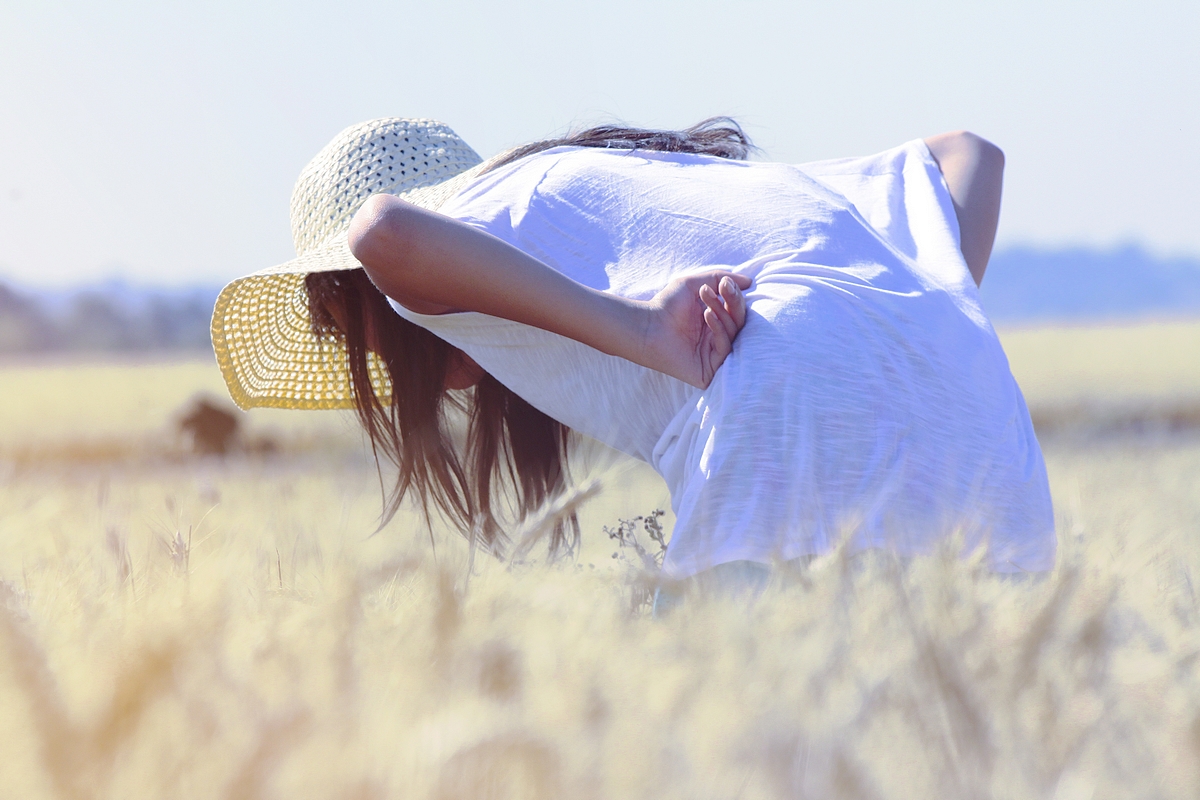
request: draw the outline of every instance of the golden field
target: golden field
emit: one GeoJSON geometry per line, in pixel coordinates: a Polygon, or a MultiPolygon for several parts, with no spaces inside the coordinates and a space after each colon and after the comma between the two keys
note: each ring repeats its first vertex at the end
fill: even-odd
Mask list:
{"type": "Polygon", "coordinates": [[[834,553],[800,573],[780,575],[755,604],[695,595],[665,619],[651,619],[643,603],[647,578],[631,548],[617,548],[602,528],[668,505],[656,476],[596,449],[583,457],[601,490],[580,507],[585,541],[576,559],[556,564],[500,562],[471,553],[457,534],[427,530],[404,513],[376,534],[380,485],[351,420],[332,413],[251,412],[244,418],[249,434],[276,444],[270,454],[191,458],[171,424],[194,391],[222,392],[212,364],[7,364],[0,372],[0,798],[1021,798],[1196,797],[1200,789],[1200,482],[1200,322],[1113,327],[1011,330],[1002,337],[1042,434],[1059,519],[1060,567],[1043,583],[1014,585],[948,553],[907,564],[834,553]]]}

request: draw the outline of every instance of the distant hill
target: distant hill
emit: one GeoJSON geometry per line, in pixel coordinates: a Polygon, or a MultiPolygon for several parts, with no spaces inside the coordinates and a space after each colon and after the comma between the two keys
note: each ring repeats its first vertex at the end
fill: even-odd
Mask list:
{"type": "Polygon", "coordinates": [[[1106,320],[1126,317],[1200,315],[1200,258],[1159,258],[1134,245],[1109,250],[1098,250],[1081,248],[1049,250],[1020,247],[1007,248],[994,254],[989,264],[981,293],[985,310],[995,322],[1010,322],[1106,320]]]}
{"type": "MultiPolygon", "coordinates": [[[[1104,320],[1150,316],[1200,316],[1200,258],[1159,258],[1136,246],[1107,250],[1077,248],[1050,250],[1014,246],[994,253],[982,289],[983,305],[991,318],[999,323],[1104,320]]],[[[75,289],[51,291],[13,288],[0,282],[0,354],[29,353],[144,353],[160,351],[210,351],[209,324],[219,286],[173,289],[139,286],[118,280],[75,289]]]]}
{"type": "Polygon", "coordinates": [[[67,291],[22,290],[0,283],[0,354],[73,353],[85,354],[211,351],[209,331],[212,309],[220,287],[192,287],[181,289],[148,288],[114,281],[67,291]]]}

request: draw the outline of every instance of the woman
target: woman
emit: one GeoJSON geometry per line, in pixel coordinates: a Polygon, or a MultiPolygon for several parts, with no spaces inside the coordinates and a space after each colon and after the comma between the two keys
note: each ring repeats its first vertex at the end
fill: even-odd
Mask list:
{"type": "MultiPolygon", "coordinates": [[[[433,122],[384,119],[343,133],[303,173],[292,202],[300,258],[281,271],[302,275],[313,332],[331,354],[344,344],[350,393],[374,445],[400,468],[388,514],[409,489],[472,529],[496,550],[503,545],[494,511],[497,483],[514,483],[518,517],[563,489],[568,430],[580,431],[651,463],[670,485],[677,520],[663,572],[678,579],[733,561],[764,563],[820,554],[848,535],[852,546],[922,553],[949,534],[961,534],[968,548],[986,547],[990,566],[1000,572],[1039,572],[1054,563],[1053,521],[1044,467],[1022,398],[977,298],[998,221],[1003,156],[995,147],[968,133],[945,134],[868,157],[795,166],[744,161],[750,144],[732,121],[714,119],[677,133],[605,128],[521,148],[500,158],[404,195],[378,185],[438,160],[458,138],[433,122]],[[456,448],[445,428],[445,409],[457,399],[473,413],[466,444],[456,448]],[[412,156],[431,129],[444,138],[433,156],[412,156]],[[334,230],[305,233],[304,214],[327,221],[334,230]],[[391,387],[391,405],[377,398],[391,387]]],[[[213,338],[235,398],[248,404],[231,321],[254,303],[218,303],[213,338]]],[[[573,539],[568,525],[557,530],[552,547],[573,539]]],[[[265,287],[252,283],[239,294],[257,298],[265,287]]]]}

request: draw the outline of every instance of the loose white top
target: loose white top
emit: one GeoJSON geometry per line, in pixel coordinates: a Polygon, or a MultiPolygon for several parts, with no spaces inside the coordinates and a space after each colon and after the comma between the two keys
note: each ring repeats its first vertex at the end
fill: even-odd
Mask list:
{"type": "Polygon", "coordinates": [[[587,286],[635,299],[649,299],[677,274],[722,266],[752,277],[746,325],[706,391],[543,330],[472,312],[432,316],[417,314],[393,302],[398,313],[451,342],[528,402],[571,428],[650,463],[667,481],[677,519],[663,570],[677,578],[732,560],[773,561],[826,552],[846,535],[855,549],[887,545],[907,555],[925,552],[950,533],[961,532],[968,548],[985,545],[990,566],[1000,572],[1049,570],[1055,555],[1053,517],[1045,468],[1025,404],[959,249],[957,219],[939,169],[920,139],[875,156],[798,165],[733,161],[705,156],[561,147],[522,159],[481,177],[439,210],[502,239],[587,286]]]}

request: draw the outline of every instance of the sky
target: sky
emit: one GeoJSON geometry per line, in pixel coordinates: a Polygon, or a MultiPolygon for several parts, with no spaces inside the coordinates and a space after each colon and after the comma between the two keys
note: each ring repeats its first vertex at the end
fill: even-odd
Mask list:
{"type": "Polygon", "coordinates": [[[711,115],[730,114],[743,124],[767,159],[794,162],[873,153],[912,139],[965,127],[999,144],[1008,156],[999,245],[1108,247],[1136,243],[1158,254],[1200,256],[1200,1],[1131,2],[1028,0],[867,2],[653,0],[460,2],[257,0],[182,2],[6,0],[0,6],[0,279],[31,287],[59,288],[115,278],[161,286],[214,285],[293,257],[287,200],[303,165],[344,126],[381,116],[429,117],[449,123],[482,156],[586,124],[616,120],[647,127],[682,127],[711,115]]]}

